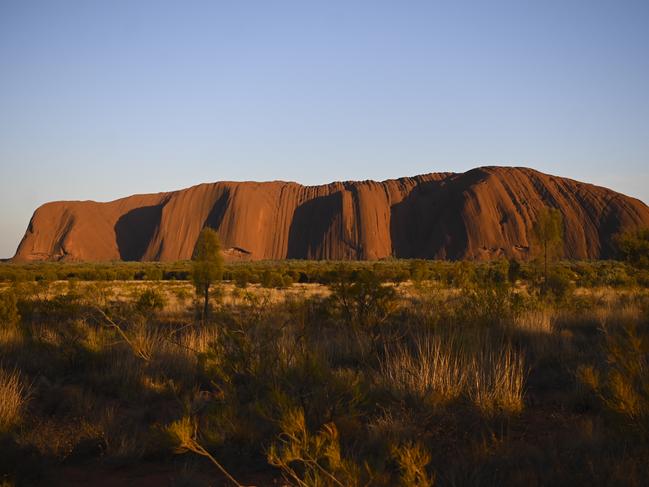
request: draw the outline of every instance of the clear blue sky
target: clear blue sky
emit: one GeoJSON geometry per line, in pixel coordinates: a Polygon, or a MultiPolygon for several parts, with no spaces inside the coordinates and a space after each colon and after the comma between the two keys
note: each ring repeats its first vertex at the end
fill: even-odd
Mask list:
{"type": "Polygon", "coordinates": [[[12,256],[34,209],[45,201],[65,199],[109,200],[134,193],[165,191],[216,180],[293,180],[309,184],[345,179],[382,179],[435,171],[462,171],[480,165],[526,165],[547,172],[605,185],[649,202],[649,0],[473,1],[245,1],[0,0],[0,256],[12,256]]]}

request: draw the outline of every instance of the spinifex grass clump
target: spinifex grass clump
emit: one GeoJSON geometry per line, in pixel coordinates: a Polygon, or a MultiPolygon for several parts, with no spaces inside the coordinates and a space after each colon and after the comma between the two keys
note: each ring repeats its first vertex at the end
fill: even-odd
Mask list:
{"type": "Polygon", "coordinates": [[[7,370],[0,365],[0,434],[5,433],[20,422],[24,408],[29,396],[29,389],[19,371],[15,370],[7,370]]]}
{"type": "Polygon", "coordinates": [[[611,413],[623,429],[633,434],[638,434],[645,440],[649,439],[649,330],[646,323],[642,326],[632,323],[608,325],[604,330],[603,355],[605,360],[594,366],[590,365],[580,367],[577,374],[579,381],[599,398],[605,410],[611,413]]]}
{"type": "Polygon", "coordinates": [[[523,355],[505,342],[492,347],[484,346],[476,352],[465,350],[454,337],[446,338],[430,335],[421,335],[416,337],[412,348],[401,344],[391,349],[387,349],[381,365],[380,378],[388,388],[400,394],[413,395],[426,400],[435,405],[442,405],[461,399],[469,401],[486,414],[491,415],[499,412],[510,413],[519,413],[523,408],[524,387],[526,372],[523,355]]]}

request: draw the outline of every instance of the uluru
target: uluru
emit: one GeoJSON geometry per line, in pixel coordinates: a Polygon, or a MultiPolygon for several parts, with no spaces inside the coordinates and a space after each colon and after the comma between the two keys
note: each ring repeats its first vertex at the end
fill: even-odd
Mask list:
{"type": "Polygon", "coordinates": [[[462,173],[433,173],[378,182],[372,181],[338,182],[316,186],[306,186],[292,182],[214,182],[166,193],[135,195],[104,203],[91,201],[61,201],[44,204],[35,211],[13,261],[169,261],[189,259],[200,231],[206,226],[217,229],[228,259],[294,259],[371,260],[385,257],[483,260],[504,257],[526,259],[530,254],[531,229],[538,213],[545,207],[558,208],[564,217],[564,257],[578,259],[608,258],[614,254],[613,237],[623,230],[649,226],[649,207],[639,200],[605,188],[520,167],[481,167],[462,173]]]}

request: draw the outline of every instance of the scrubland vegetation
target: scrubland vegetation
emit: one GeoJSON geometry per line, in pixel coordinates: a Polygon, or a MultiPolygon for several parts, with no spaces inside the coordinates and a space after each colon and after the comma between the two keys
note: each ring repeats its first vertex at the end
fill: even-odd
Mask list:
{"type": "MultiPolygon", "coordinates": [[[[352,271],[370,270],[382,281],[396,282],[434,280],[449,286],[461,287],[465,281],[480,280],[487,274],[495,272],[509,274],[523,280],[538,279],[537,271],[526,263],[499,261],[494,264],[422,260],[408,260],[389,259],[374,262],[360,261],[306,261],[296,260],[274,261],[234,262],[224,264],[222,278],[243,288],[250,284],[257,284],[267,288],[283,288],[295,283],[315,283],[327,285],[339,280],[341,269],[352,271]]],[[[59,262],[12,263],[0,264],[0,283],[16,283],[34,281],[93,281],[98,282],[121,281],[186,281],[191,279],[191,261],[181,261],[172,263],[150,262],[145,263],[135,262],[94,263],[59,262]]],[[[571,280],[577,287],[607,286],[612,287],[649,286],[649,266],[639,267],[619,261],[564,261],[556,264],[550,278],[559,281],[571,280]]]]}
{"type": "Polygon", "coordinates": [[[649,300],[646,269],[620,262],[566,262],[554,266],[545,280],[543,266],[504,261],[483,264],[418,261],[347,263],[299,262],[226,264],[223,279],[209,288],[209,315],[188,278],[191,264],[64,264],[2,265],[0,293],[0,470],[3,485],[73,485],[79,471],[101,472],[101,477],[84,476],[84,482],[107,486],[115,472],[137,471],[147,465],[164,465],[163,485],[427,486],[438,485],[645,485],[649,472],[649,300]]]}

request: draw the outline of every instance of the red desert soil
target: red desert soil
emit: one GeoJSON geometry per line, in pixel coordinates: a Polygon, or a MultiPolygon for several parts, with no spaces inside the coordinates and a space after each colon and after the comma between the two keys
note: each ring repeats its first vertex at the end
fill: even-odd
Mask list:
{"type": "MultiPolygon", "coordinates": [[[[113,467],[105,467],[93,465],[59,467],[46,474],[39,485],[51,487],[116,487],[162,487],[179,485],[178,477],[182,475],[182,470],[177,467],[162,463],[144,463],[121,468],[113,467]]],[[[190,475],[192,485],[211,486],[216,487],[233,485],[211,465],[205,465],[199,470],[192,471],[190,475]]],[[[277,476],[252,474],[237,479],[245,485],[259,487],[287,485],[277,476]]]]}
{"type": "Polygon", "coordinates": [[[545,206],[557,207],[563,213],[565,227],[565,256],[569,258],[606,258],[612,255],[612,237],[621,230],[649,225],[649,208],[643,202],[602,187],[541,173],[528,168],[502,167],[482,167],[463,173],[436,173],[385,181],[338,182],[319,186],[304,186],[291,182],[222,182],[203,184],[175,192],[131,196],[110,202],[68,201],[47,203],[36,210],[14,257],[14,261],[57,260],[89,261],[128,260],[174,261],[189,259],[200,231],[206,225],[218,230],[228,259],[378,259],[392,256],[402,258],[487,259],[505,256],[525,259],[529,251],[530,231],[538,213],[545,206]]]}

